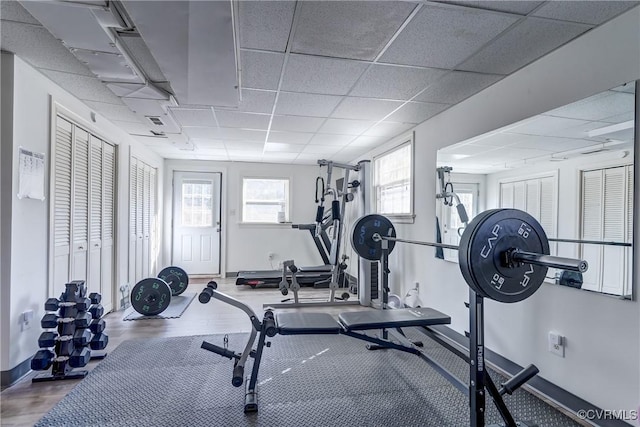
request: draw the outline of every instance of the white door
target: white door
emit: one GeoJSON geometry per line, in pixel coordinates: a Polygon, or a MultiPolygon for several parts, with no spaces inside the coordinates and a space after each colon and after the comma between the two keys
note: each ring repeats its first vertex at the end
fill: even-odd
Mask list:
{"type": "Polygon", "coordinates": [[[116,190],[115,187],[115,178],[116,158],[115,147],[105,142],[104,147],[103,170],[102,237],[101,246],[101,288],[102,304],[106,312],[113,310],[114,276],[114,221],[115,199],[116,190]]]}
{"type": "Polygon", "coordinates": [[[173,186],[173,234],[172,263],[184,269],[189,274],[220,274],[220,191],[221,173],[211,173],[174,172],[173,186]]]}
{"type": "Polygon", "coordinates": [[[71,275],[70,280],[87,280],[88,246],[88,236],[89,182],[89,134],[80,128],[75,127],[74,132],[75,139],[73,149],[73,182],[72,191],[73,195],[72,202],[72,242],[71,275]]]}
{"type": "Polygon", "coordinates": [[[102,233],[103,193],[102,189],[103,181],[103,152],[102,154],[103,142],[91,134],[89,148],[89,167],[90,165],[89,175],[90,179],[89,184],[90,191],[89,202],[89,258],[87,284],[88,293],[95,292],[101,293],[102,267],[102,233]]]}

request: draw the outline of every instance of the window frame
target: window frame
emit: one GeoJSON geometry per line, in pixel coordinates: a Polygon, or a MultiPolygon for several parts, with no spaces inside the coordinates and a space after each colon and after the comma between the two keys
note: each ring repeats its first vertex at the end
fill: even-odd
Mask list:
{"type": "Polygon", "coordinates": [[[292,196],[291,192],[292,178],[289,176],[268,176],[246,175],[242,175],[240,183],[240,224],[253,225],[274,225],[289,224],[291,221],[291,214],[292,196]],[[245,220],[245,180],[260,180],[283,181],[287,181],[285,200],[285,219],[284,223],[277,222],[277,218],[273,221],[249,221],[245,220]]]}
{"type": "Polygon", "coordinates": [[[395,140],[395,144],[390,148],[372,157],[372,184],[373,208],[374,212],[385,216],[392,219],[396,222],[401,223],[413,223],[415,219],[415,142],[415,138],[414,131],[395,140]],[[406,213],[383,213],[378,210],[378,203],[377,164],[378,160],[395,152],[407,146],[407,144],[410,148],[410,172],[409,183],[410,187],[409,196],[409,208],[410,212],[406,213]]]}

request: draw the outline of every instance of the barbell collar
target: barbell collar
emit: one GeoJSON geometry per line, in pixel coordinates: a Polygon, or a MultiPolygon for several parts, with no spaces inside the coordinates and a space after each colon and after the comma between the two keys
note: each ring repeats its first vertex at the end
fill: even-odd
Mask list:
{"type": "Polygon", "coordinates": [[[515,249],[510,253],[510,257],[512,260],[517,262],[545,266],[551,268],[556,268],[583,273],[587,271],[588,267],[587,261],[583,260],[547,255],[522,251],[515,249]]]}

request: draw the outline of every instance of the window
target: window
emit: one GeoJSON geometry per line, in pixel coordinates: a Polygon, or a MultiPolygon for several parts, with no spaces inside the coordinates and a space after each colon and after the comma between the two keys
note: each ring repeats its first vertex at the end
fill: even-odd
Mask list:
{"type": "Polygon", "coordinates": [[[374,191],[376,207],[376,212],[384,215],[413,216],[412,184],[413,178],[413,150],[412,139],[396,148],[374,159],[374,191]]]}
{"type": "MultiPolygon", "coordinates": [[[[587,240],[610,241],[632,243],[633,229],[633,165],[582,171],[581,212],[581,239],[587,240]]],[[[583,274],[583,289],[616,295],[631,295],[632,271],[632,247],[593,245],[584,244],[581,248],[581,257],[589,262],[589,270],[583,274]]]]}
{"type": "MultiPolygon", "coordinates": [[[[443,232],[442,240],[444,244],[459,245],[460,241],[460,234],[458,230],[462,231],[463,224],[458,214],[454,198],[454,206],[445,206],[444,203],[440,203],[442,210],[441,218],[443,218],[442,228],[443,232]]],[[[479,183],[452,183],[455,192],[464,206],[470,222],[478,213],[478,205],[479,183]]],[[[443,249],[444,259],[449,261],[458,262],[458,250],[443,249]]]]}
{"type": "Polygon", "coordinates": [[[289,221],[289,179],[285,178],[243,178],[242,219],[243,222],[252,223],[278,223],[281,211],[284,215],[284,222],[289,221]]]}
{"type": "Polygon", "coordinates": [[[213,227],[213,182],[209,180],[184,180],[182,184],[182,227],[213,227]]]}

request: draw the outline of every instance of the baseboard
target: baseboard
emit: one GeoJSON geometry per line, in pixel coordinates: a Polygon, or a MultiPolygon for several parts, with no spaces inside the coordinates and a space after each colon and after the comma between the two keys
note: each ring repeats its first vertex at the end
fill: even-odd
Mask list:
{"type": "Polygon", "coordinates": [[[12,385],[20,379],[25,375],[31,371],[30,363],[31,357],[9,370],[0,372],[0,386],[2,390],[12,385]]]}
{"type": "MultiPolygon", "coordinates": [[[[604,413],[603,409],[596,406],[539,376],[535,376],[524,385],[535,394],[564,408],[567,413],[571,414],[573,418],[577,419],[577,412],[583,410],[595,415],[604,413]]],[[[511,376],[512,376],[520,371],[524,368],[499,354],[485,348],[485,360],[491,365],[511,376]]],[[[446,326],[439,325],[430,327],[463,348],[468,354],[469,344],[469,338],[446,326]]],[[[618,419],[605,419],[599,417],[588,420],[593,426],[608,427],[630,427],[630,424],[618,419]]]]}
{"type": "Polygon", "coordinates": [[[234,278],[238,276],[238,272],[226,272],[225,277],[226,278],[234,278]]]}

